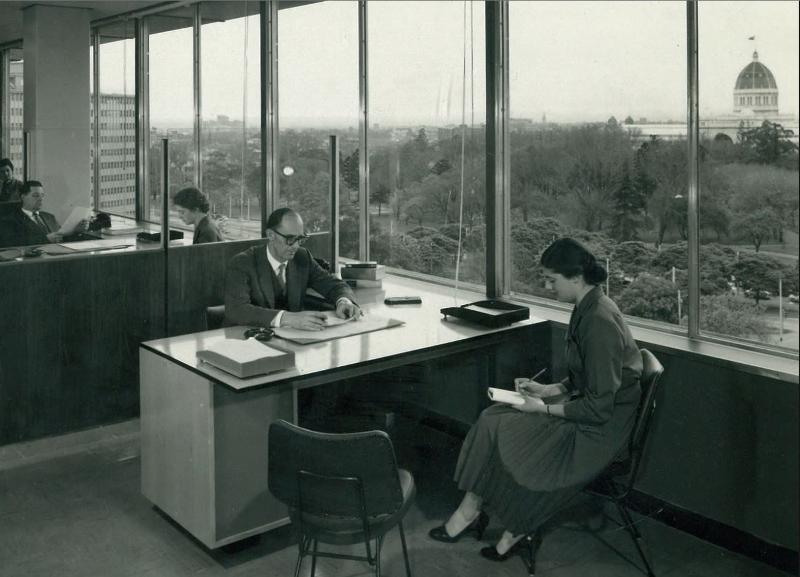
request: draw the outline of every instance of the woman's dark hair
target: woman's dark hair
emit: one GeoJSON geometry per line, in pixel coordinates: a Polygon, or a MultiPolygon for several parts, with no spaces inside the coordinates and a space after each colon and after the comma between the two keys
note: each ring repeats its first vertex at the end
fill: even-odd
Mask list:
{"type": "Polygon", "coordinates": [[[542,266],[568,278],[572,278],[581,275],[587,284],[598,285],[605,281],[607,277],[607,272],[603,266],[598,263],[594,255],[578,241],[566,237],[554,241],[543,253],[540,260],[542,266]]]}
{"type": "Polygon", "coordinates": [[[174,196],[173,203],[190,210],[196,209],[204,213],[209,213],[210,206],[207,197],[201,191],[194,187],[188,187],[178,191],[174,196]]]}

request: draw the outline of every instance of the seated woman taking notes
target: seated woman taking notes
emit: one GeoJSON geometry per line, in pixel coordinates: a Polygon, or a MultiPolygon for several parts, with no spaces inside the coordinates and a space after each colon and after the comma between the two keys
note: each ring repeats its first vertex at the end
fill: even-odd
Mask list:
{"type": "Polygon", "coordinates": [[[640,395],[639,379],[643,368],[640,353],[616,305],[603,292],[600,286],[607,277],[606,271],[586,248],[573,239],[562,238],[550,245],[542,254],[541,263],[560,301],[575,303],[567,332],[566,351],[568,377],[558,383],[542,384],[526,379],[517,379],[517,389],[527,397],[523,405],[496,404],[484,410],[466,437],[456,466],[455,480],[466,493],[460,505],[445,524],[430,531],[430,537],[443,542],[456,542],[464,533],[475,532],[479,540],[488,522],[487,512],[497,517],[505,530],[497,545],[481,549],[482,556],[495,561],[506,561],[524,535],[535,530],[606,467],[623,448],[632,430],[640,395]]]}
{"type": "Polygon", "coordinates": [[[219,242],[223,240],[222,236],[215,222],[209,215],[210,206],[206,195],[196,188],[189,187],[180,190],[176,193],[173,202],[178,214],[185,224],[194,226],[193,244],[219,242]]]}

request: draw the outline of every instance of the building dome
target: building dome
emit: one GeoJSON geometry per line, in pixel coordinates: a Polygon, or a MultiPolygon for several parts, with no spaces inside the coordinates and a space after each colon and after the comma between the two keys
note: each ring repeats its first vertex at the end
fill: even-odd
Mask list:
{"type": "Polygon", "coordinates": [[[752,62],[747,65],[738,75],[735,88],[737,90],[770,89],[777,89],[777,85],[774,77],[771,71],[764,65],[758,61],[758,53],[754,52],[752,62]]]}
{"type": "Polygon", "coordinates": [[[758,52],[753,52],[753,59],[738,75],[733,93],[734,99],[733,111],[737,114],[773,115],[778,114],[778,89],[774,76],[770,70],[758,60],[758,52]]]}

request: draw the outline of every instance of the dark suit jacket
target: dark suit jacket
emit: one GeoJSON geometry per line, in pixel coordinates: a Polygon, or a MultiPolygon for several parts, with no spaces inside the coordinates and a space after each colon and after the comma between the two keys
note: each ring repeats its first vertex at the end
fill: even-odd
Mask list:
{"type": "Polygon", "coordinates": [[[223,240],[222,236],[216,224],[210,216],[206,216],[198,222],[195,228],[193,239],[193,244],[219,242],[223,240]]]}
{"type": "MultiPolygon", "coordinates": [[[[45,231],[35,223],[23,212],[21,208],[18,208],[6,217],[6,218],[0,225],[0,245],[5,246],[22,246],[43,244],[47,244],[50,242],[47,238],[45,231]]],[[[50,213],[43,211],[39,211],[40,216],[50,229],[51,233],[57,231],[60,227],[54,216],[50,213]]]]}
{"type": "MultiPolygon", "coordinates": [[[[226,280],[225,295],[226,324],[268,326],[279,311],[275,307],[275,298],[271,268],[266,253],[266,245],[258,245],[234,256],[229,264],[226,280]]],[[[323,296],[329,303],[335,303],[340,297],[346,297],[354,301],[353,293],[344,281],[338,279],[320,267],[307,250],[301,247],[286,267],[286,275],[288,310],[294,312],[303,310],[303,301],[307,288],[312,288],[323,296]]]]}

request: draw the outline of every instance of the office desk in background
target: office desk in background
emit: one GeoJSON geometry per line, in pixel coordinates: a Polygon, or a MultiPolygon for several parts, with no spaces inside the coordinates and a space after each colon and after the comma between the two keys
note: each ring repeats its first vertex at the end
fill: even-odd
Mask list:
{"type": "MultiPolygon", "coordinates": [[[[298,390],[391,368],[495,345],[522,337],[522,333],[548,324],[536,318],[499,329],[486,329],[453,319],[444,322],[438,309],[454,305],[451,289],[433,287],[422,292],[418,284],[411,285],[395,278],[386,280],[384,291],[371,290],[357,291],[356,298],[367,313],[404,320],[405,325],[310,345],[300,345],[278,340],[280,346],[295,351],[296,367],[291,370],[242,380],[197,360],[195,353],[225,338],[241,338],[245,327],[234,327],[150,341],[140,345],[142,492],[152,502],[210,549],[288,524],[286,508],[273,499],[267,488],[267,429],[274,419],[298,420],[298,390]],[[422,305],[388,307],[382,303],[384,293],[392,297],[410,293],[408,286],[424,300],[422,305]]],[[[466,394],[483,395],[486,383],[464,383],[466,394]]],[[[460,304],[484,298],[481,294],[461,292],[460,304]]]]}

